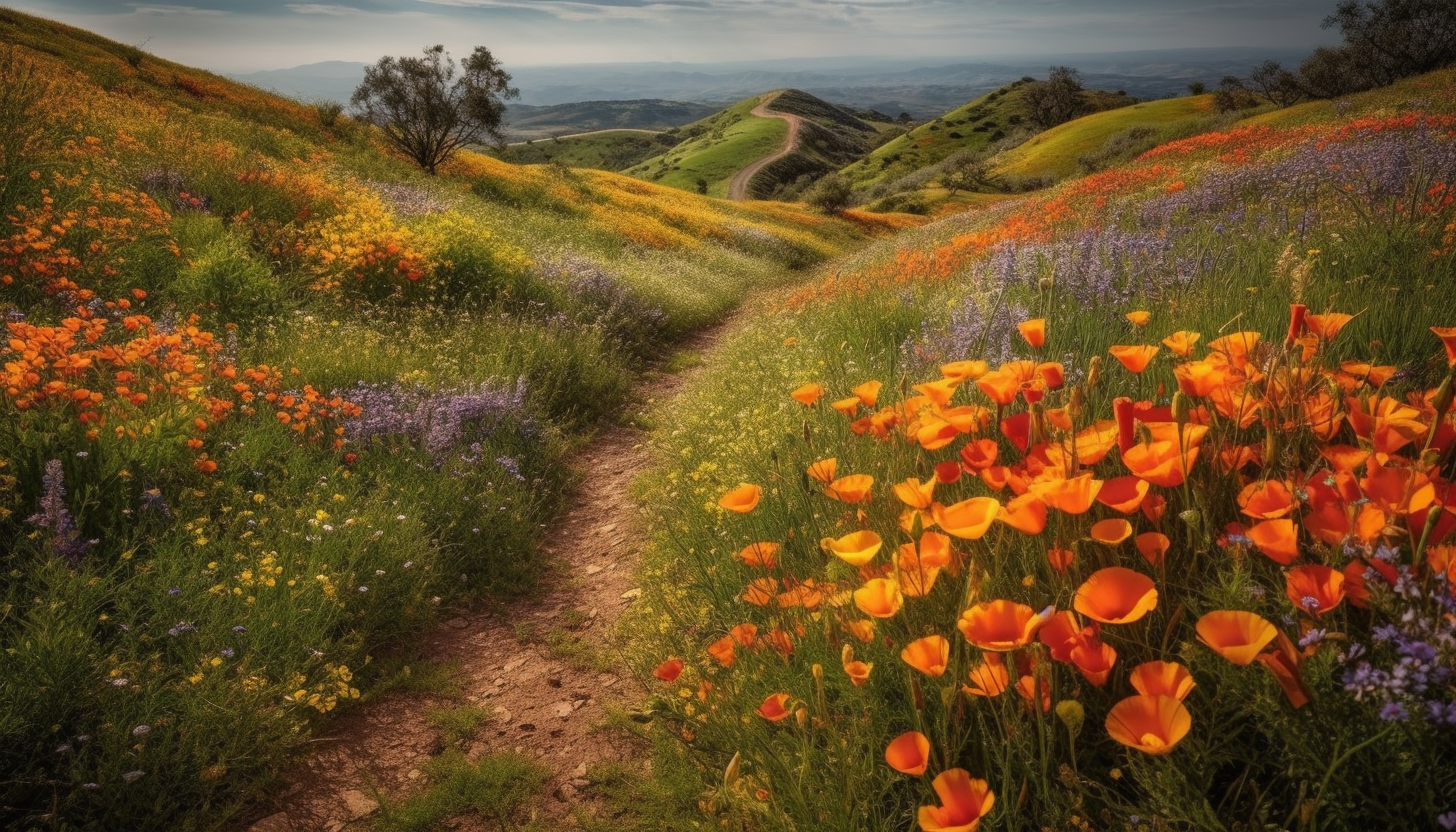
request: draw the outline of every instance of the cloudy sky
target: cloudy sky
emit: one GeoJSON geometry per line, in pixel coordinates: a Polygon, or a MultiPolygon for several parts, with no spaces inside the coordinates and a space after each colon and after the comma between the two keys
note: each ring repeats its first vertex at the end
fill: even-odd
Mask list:
{"type": "Polygon", "coordinates": [[[1319,26],[1337,0],[318,0],[178,0],[174,3],[115,0],[0,0],[15,8],[85,28],[179,62],[225,72],[280,68],[327,60],[372,61],[385,54],[413,54],[428,44],[443,43],[458,56],[483,43],[506,65],[647,61],[721,61],[844,55],[964,58],[1213,46],[1306,47],[1337,40],[1319,26]]]}

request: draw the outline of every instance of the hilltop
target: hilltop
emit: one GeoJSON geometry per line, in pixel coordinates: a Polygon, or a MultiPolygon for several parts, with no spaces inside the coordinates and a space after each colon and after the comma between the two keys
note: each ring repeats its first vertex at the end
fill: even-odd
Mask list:
{"type": "Polygon", "coordinates": [[[503,131],[510,142],[541,139],[577,133],[618,129],[662,131],[688,124],[716,112],[718,107],[707,104],[657,99],[589,101],[547,106],[512,104],[508,106],[503,131]]]}
{"type": "Polygon", "coordinates": [[[782,146],[789,129],[782,119],[757,117],[751,112],[762,103],[769,110],[801,119],[801,132],[797,149],[760,172],[750,184],[750,194],[757,198],[766,198],[803,184],[867,152],[877,140],[883,127],[867,122],[852,113],[799,90],[783,90],[747,99],[677,130],[683,140],[670,149],[622,171],[628,175],[682,189],[703,191],[712,196],[726,196],[730,179],[752,162],[770,155],[782,146]]]}

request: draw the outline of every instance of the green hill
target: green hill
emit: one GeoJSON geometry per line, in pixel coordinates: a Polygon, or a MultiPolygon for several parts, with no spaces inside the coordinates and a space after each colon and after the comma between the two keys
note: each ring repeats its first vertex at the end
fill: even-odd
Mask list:
{"type": "MultiPolygon", "coordinates": [[[[754,96],[679,130],[685,140],[663,153],[622,171],[627,175],[686,190],[705,190],[711,196],[727,196],[728,183],[737,172],[781,148],[789,127],[783,119],[757,117],[751,113],[765,97],[754,96]]],[[[840,108],[801,91],[789,90],[769,94],[769,109],[803,118],[800,150],[761,171],[750,187],[754,197],[770,196],[801,177],[815,177],[836,168],[870,150],[879,135],[879,128],[840,108]]]]}
{"type": "Polygon", "coordinates": [[[719,108],[714,105],[657,99],[638,99],[615,101],[587,101],[547,106],[509,105],[503,131],[511,141],[533,140],[592,131],[623,129],[660,131],[683,125],[712,114],[719,108]]]}
{"type": "Polygon", "coordinates": [[[514,143],[492,154],[506,161],[521,164],[554,163],[570,166],[615,171],[635,165],[678,143],[678,132],[631,129],[612,129],[595,131],[578,135],[514,143]]]}
{"type": "Polygon", "coordinates": [[[1091,114],[1054,127],[998,155],[992,162],[992,173],[1009,185],[1047,183],[1060,180],[1077,173],[1105,168],[1114,163],[1130,160],[1143,151],[1164,143],[1227,125],[1231,119],[1220,115],[1214,107],[1212,94],[1147,102],[1091,114]]]}

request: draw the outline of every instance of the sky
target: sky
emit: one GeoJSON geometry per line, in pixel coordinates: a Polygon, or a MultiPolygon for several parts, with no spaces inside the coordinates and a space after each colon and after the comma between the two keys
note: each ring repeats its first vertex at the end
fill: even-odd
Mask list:
{"type": "Polygon", "coordinates": [[[1319,25],[1337,0],[829,0],[317,0],[178,0],[172,3],[117,0],[0,0],[13,8],[81,27],[180,63],[226,73],[283,68],[330,60],[373,62],[383,55],[417,54],[424,46],[440,42],[458,56],[484,44],[506,66],[653,61],[701,62],[847,56],[954,58],[970,61],[999,56],[1227,46],[1306,48],[1339,40],[1319,25]]]}

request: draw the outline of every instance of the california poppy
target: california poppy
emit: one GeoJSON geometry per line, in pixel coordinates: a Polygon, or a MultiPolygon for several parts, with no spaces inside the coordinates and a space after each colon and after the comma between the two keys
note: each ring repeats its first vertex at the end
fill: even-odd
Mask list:
{"type": "Polygon", "coordinates": [[[1251,483],[1240,492],[1237,499],[1243,513],[1251,517],[1262,519],[1275,519],[1286,516],[1294,507],[1294,498],[1287,486],[1280,480],[1271,479],[1251,483]]]}
{"type": "Polygon", "coordinates": [[[901,650],[901,659],[912,667],[931,677],[939,677],[943,674],[949,661],[950,643],[938,633],[915,640],[901,650]]]}
{"type": "Polygon", "coordinates": [[[930,741],[925,735],[917,731],[907,731],[891,741],[885,752],[886,762],[895,770],[908,775],[918,776],[924,773],[929,763],[930,741]]]}
{"type": "Polygon", "coordinates": [[[862,586],[854,591],[853,598],[858,608],[866,614],[876,618],[891,618],[903,607],[903,596],[897,581],[892,578],[877,578],[868,581],[862,586]]]}
{"type": "Polygon", "coordinates": [[[954,460],[949,460],[937,464],[934,469],[935,478],[942,484],[953,484],[959,480],[962,473],[961,464],[954,460]]]}
{"type": "Polygon", "coordinates": [[[710,655],[724,667],[732,667],[736,661],[736,640],[730,635],[721,638],[710,644],[707,649],[710,655]]]}
{"type": "Polygon", "coordinates": [[[1139,310],[1130,312],[1125,315],[1126,319],[1135,326],[1139,327],[1144,326],[1149,322],[1151,313],[1145,310],[1139,310]]]}
{"type": "Polygon", "coordinates": [[[990,527],[1002,506],[994,497],[974,497],[948,506],[936,505],[932,507],[932,514],[940,528],[946,533],[959,538],[974,540],[983,536],[990,527]]]}
{"type": "Polygon", "coordinates": [[[1191,727],[1191,716],[1180,700],[1171,696],[1136,695],[1120,701],[1109,711],[1105,724],[1108,733],[1117,742],[1152,755],[1166,755],[1186,736],[1191,727]]]}
{"type": "Polygon", "coordinates": [[[1307,313],[1307,305],[1300,303],[1291,303],[1290,308],[1290,315],[1285,344],[1286,349],[1292,347],[1304,332],[1307,313]]]}
{"type": "Polygon", "coordinates": [[[997,519],[1028,535],[1040,534],[1045,528],[1047,520],[1047,506],[1040,497],[1033,493],[1028,493],[1014,498],[1006,503],[998,512],[997,519]]]}
{"type": "Polygon", "coordinates": [[[1072,663],[1089,683],[1099,687],[1105,684],[1117,659],[1117,652],[1112,646],[1094,637],[1078,640],[1070,652],[1070,658],[1072,663]]]}
{"type": "Polygon", "coordinates": [[[779,550],[779,544],[771,542],[759,542],[750,544],[742,549],[737,555],[738,559],[747,566],[771,569],[777,564],[777,554],[779,550]]]}
{"type": "Polygon", "coordinates": [[[1179,331],[1163,339],[1162,343],[1170,349],[1170,351],[1182,357],[1188,357],[1191,353],[1193,345],[1201,338],[1200,333],[1187,331],[1179,331]]]}
{"type": "Polygon", "coordinates": [[[801,386],[792,391],[790,395],[797,401],[806,406],[812,406],[824,395],[825,389],[822,384],[814,383],[810,383],[801,386]]]}
{"type": "Polygon", "coordinates": [[[653,675],[662,681],[671,682],[675,681],[681,673],[684,667],[684,663],[682,659],[676,658],[669,658],[658,665],[653,671],[653,675]]]}
{"type": "Polygon", "coordinates": [[[1243,611],[1220,610],[1208,613],[1200,618],[1196,625],[1199,640],[1234,664],[1247,665],[1253,662],[1255,658],[1275,637],[1277,630],[1270,622],[1255,613],[1243,611]]]}
{"type": "Polygon", "coordinates": [[[1158,352],[1158,347],[1149,345],[1114,345],[1108,351],[1131,372],[1135,374],[1141,374],[1158,352]]]}
{"type": "Polygon", "coordinates": [[[960,383],[960,379],[943,378],[935,381],[914,385],[913,389],[923,394],[937,406],[944,407],[948,405],[960,383]]]}
{"type": "Polygon", "coordinates": [[[1430,327],[1430,331],[1434,333],[1442,342],[1446,352],[1448,362],[1448,366],[1456,367],[1456,327],[1430,327]]]}
{"type": "Polygon", "coordinates": [[[854,686],[861,687],[867,684],[873,667],[873,663],[867,663],[855,659],[854,651],[851,645],[845,644],[841,650],[842,666],[854,686]]]}
{"type": "Polygon", "coordinates": [[[1074,599],[1074,610],[1099,622],[1110,624],[1122,624],[1137,621],[1157,606],[1158,593],[1151,578],[1131,569],[1113,566],[1101,569],[1091,575],[1079,588],[1074,599]]]}
{"type": "Polygon", "coordinates": [[[994,804],[994,794],[985,780],[972,778],[965,769],[953,768],[943,772],[934,779],[932,787],[941,801],[941,806],[923,806],[919,808],[917,820],[922,832],[974,832],[982,818],[990,812],[994,804]]]}
{"type": "Polygon", "coordinates": [[[964,611],[957,622],[957,626],[969,643],[983,650],[1002,652],[1013,650],[1026,646],[1051,614],[1050,607],[1044,614],[1040,614],[1028,606],[1004,599],[979,603],[964,611]]]}
{"type": "Polygon", "coordinates": [[[856,396],[849,397],[837,400],[831,403],[831,407],[836,411],[848,417],[854,417],[858,411],[862,403],[861,399],[856,396]]]}
{"type": "Polygon", "coordinates": [[[757,606],[766,606],[776,600],[780,584],[776,579],[769,577],[762,577],[751,580],[740,597],[745,602],[757,606]]]}
{"type": "Polygon", "coordinates": [[[1349,314],[1332,312],[1323,314],[1306,314],[1304,320],[1305,326],[1307,330],[1326,342],[1333,340],[1343,328],[1343,327],[1355,317],[1349,314]]]}
{"type": "Polygon", "coordinates": [[[790,699],[790,694],[780,692],[769,695],[755,711],[761,717],[772,722],[779,722],[790,716],[793,712],[786,707],[790,699]]]}
{"type": "Polygon", "coordinates": [[[931,477],[922,482],[913,476],[901,483],[893,485],[893,493],[904,503],[912,508],[919,509],[928,509],[933,501],[933,494],[937,481],[935,477],[931,477]]]}
{"type": "Polygon", "coordinates": [[[866,407],[873,409],[876,405],[878,401],[878,396],[882,388],[882,383],[877,380],[871,380],[854,387],[852,391],[866,407]]]}
{"type": "Polygon", "coordinates": [[[1242,359],[1252,352],[1262,337],[1261,333],[1253,331],[1244,331],[1227,334],[1208,343],[1209,349],[1218,352],[1223,353],[1233,359],[1242,359]]]}
{"type": "Polygon", "coordinates": [[[974,381],[976,386],[997,405],[1003,407],[1011,405],[1015,400],[1020,390],[1021,380],[1010,374],[1000,370],[996,370],[983,375],[974,381]]]}
{"type": "Polygon", "coordinates": [[[1157,532],[1148,532],[1137,535],[1135,542],[1138,551],[1151,566],[1158,568],[1163,564],[1165,556],[1171,545],[1171,541],[1167,536],[1157,532]]]}
{"type": "Polygon", "coordinates": [[[882,540],[878,534],[871,530],[861,530],[843,536],[837,539],[825,537],[821,542],[821,549],[838,557],[853,566],[860,567],[870,562],[880,550],[882,546],[882,540]]]}
{"type": "Polygon", "coordinates": [[[1078,515],[1086,513],[1090,508],[1104,482],[1095,478],[1090,471],[1073,477],[1047,480],[1030,485],[1029,493],[1037,494],[1049,506],[1067,514],[1078,515]]]}
{"type": "Polygon", "coordinates": [[[1010,685],[1008,669],[997,653],[987,653],[982,663],[972,668],[969,672],[970,685],[961,687],[963,691],[970,695],[988,697],[998,696],[1006,691],[1010,685]]]}
{"type": "Polygon", "coordinates": [[[1247,537],[1254,542],[1260,552],[1281,565],[1287,565],[1298,558],[1297,531],[1292,520],[1285,518],[1263,521],[1249,528],[1246,533],[1247,537]]]}
{"type": "Polygon", "coordinates": [[[939,369],[946,378],[958,381],[973,380],[986,373],[989,369],[988,362],[981,360],[964,360],[941,365],[939,369]]]}
{"type": "Polygon", "coordinates": [[[1018,330],[1030,346],[1036,348],[1044,346],[1045,340],[1046,319],[1041,318],[1026,321],[1018,324],[1018,330]]]}
{"type": "Polygon", "coordinates": [[[837,458],[832,457],[816,461],[807,467],[806,473],[809,478],[827,484],[834,480],[837,469],[837,458]]]}
{"type": "Polygon", "coordinates": [[[1181,701],[1189,695],[1196,684],[1187,668],[1179,663],[1159,661],[1151,661],[1139,665],[1133,669],[1129,675],[1129,680],[1134,689],[1140,694],[1147,696],[1169,696],[1181,701]]]}
{"type": "Polygon", "coordinates": [[[996,441],[992,439],[984,438],[970,441],[961,449],[959,456],[962,462],[967,466],[968,470],[981,471],[995,464],[999,454],[999,447],[996,441]]]}
{"type": "Polygon", "coordinates": [[[750,513],[759,503],[762,496],[762,487],[745,483],[729,491],[719,499],[718,504],[725,509],[737,513],[750,513]]]}
{"type": "Polygon", "coordinates": [[[1097,634],[1096,625],[1084,628],[1071,610],[1061,610],[1050,616],[1037,632],[1037,640],[1046,646],[1051,657],[1056,661],[1067,662],[1071,660],[1071,650],[1085,637],[1092,637],[1097,634]]]}
{"type": "Polygon", "coordinates": [[[1318,616],[1335,608],[1345,596],[1345,575],[1327,566],[1316,564],[1306,564],[1288,569],[1285,574],[1287,596],[1297,609],[1304,613],[1318,616]]]}
{"type": "Polygon", "coordinates": [[[863,502],[869,498],[873,484],[873,476],[862,474],[853,474],[833,480],[825,489],[826,496],[846,503],[853,504],[863,502]]]}
{"type": "Polygon", "coordinates": [[[1094,540],[1101,543],[1112,545],[1120,544],[1132,535],[1132,526],[1127,520],[1120,518],[1113,518],[1094,523],[1090,529],[1089,536],[1094,540]]]}
{"type": "Polygon", "coordinates": [[[1070,549],[1062,547],[1053,547],[1048,549],[1047,553],[1048,563],[1054,570],[1060,574],[1065,574],[1073,562],[1074,558],[1074,551],[1070,549]]]}
{"type": "Polygon", "coordinates": [[[1130,514],[1138,510],[1149,492],[1149,483],[1136,476],[1128,475],[1110,479],[1104,481],[1096,496],[1098,502],[1124,514],[1130,514]]]}

